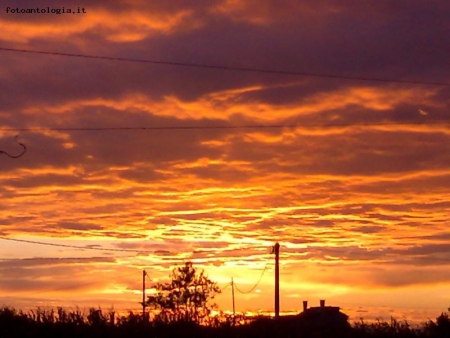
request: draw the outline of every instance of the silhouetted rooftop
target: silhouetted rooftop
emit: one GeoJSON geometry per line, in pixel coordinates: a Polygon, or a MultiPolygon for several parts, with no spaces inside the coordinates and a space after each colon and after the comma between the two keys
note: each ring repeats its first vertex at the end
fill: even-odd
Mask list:
{"type": "Polygon", "coordinates": [[[340,311],[340,307],[330,306],[321,306],[317,307],[311,307],[306,309],[298,315],[299,320],[309,324],[315,325],[340,326],[349,326],[348,320],[348,316],[340,311]]]}

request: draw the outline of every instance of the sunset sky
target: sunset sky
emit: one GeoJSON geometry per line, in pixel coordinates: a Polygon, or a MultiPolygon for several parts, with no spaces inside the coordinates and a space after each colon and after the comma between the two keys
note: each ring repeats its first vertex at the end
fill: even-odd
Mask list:
{"type": "MultiPolygon", "coordinates": [[[[167,281],[172,268],[190,260],[224,288],[232,277],[241,291],[252,289],[266,266],[259,285],[249,294],[236,293],[237,311],[274,310],[274,266],[270,246],[280,242],[281,311],[300,310],[302,299],[315,307],[321,298],[351,315],[351,319],[394,316],[414,320],[432,319],[450,307],[450,3],[446,1],[385,0],[359,1],[306,0],[114,1],[6,1],[0,9],[0,150],[16,156],[26,144],[27,153],[16,159],[0,154],[0,304],[23,308],[64,305],[68,306],[140,309],[142,270],[148,271],[148,284],[167,281]],[[6,13],[7,6],[14,10],[40,7],[44,9],[85,8],[85,14],[6,13]]],[[[215,299],[221,310],[231,310],[230,287],[215,299]]]]}

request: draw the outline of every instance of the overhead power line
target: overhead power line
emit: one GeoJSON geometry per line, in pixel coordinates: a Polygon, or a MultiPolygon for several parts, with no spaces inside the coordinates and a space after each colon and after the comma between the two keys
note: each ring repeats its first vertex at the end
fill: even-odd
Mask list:
{"type": "Polygon", "coordinates": [[[259,278],[253,287],[251,288],[247,291],[243,291],[239,289],[235,283],[234,282],[234,286],[238,292],[242,294],[246,294],[250,293],[256,289],[256,288],[259,284],[266,270],[269,263],[270,262],[267,262],[259,278]]]}
{"type": "Polygon", "coordinates": [[[18,242],[33,244],[39,245],[43,245],[57,247],[69,248],[87,250],[105,251],[114,252],[125,252],[142,253],[146,253],[151,254],[155,253],[154,251],[140,250],[131,249],[107,248],[97,247],[81,246],[75,245],[61,244],[46,242],[30,240],[11,238],[0,236],[0,240],[4,240],[18,242]]]}
{"type": "Polygon", "coordinates": [[[160,65],[197,68],[222,70],[227,71],[263,73],[270,74],[309,77],[334,79],[341,80],[351,80],[377,82],[417,85],[450,86],[450,83],[444,82],[423,81],[403,80],[390,78],[363,77],[331,74],[325,73],[316,73],[296,71],[289,71],[281,70],[246,67],[223,66],[219,65],[176,62],[159,60],[140,59],[106,56],[82,54],[58,52],[38,50],[8,48],[0,47],[0,51],[40,54],[46,55],[70,57],[115,61],[141,63],[160,65]]]}
{"type": "MultiPolygon", "coordinates": [[[[98,284],[105,284],[105,280],[104,278],[100,280],[91,281],[83,283],[74,284],[63,287],[52,289],[37,291],[33,291],[33,294],[38,294],[51,291],[53,292],[58,291],[63,291],[73,289],[77,289],[82,287],[87,286],[98,284]]],[[[114,275],[115,280],[118,280],[119,278],[128,277],[126,276],[136,275],[136,272],[134,271],[135,272],[118,275],[114,275]]]]}
{"type": "Polygon", "coordinates": [[[230,126],[223,125],[221,126],[172,126],[150,127],[45,127],[7,128],[0,128],[0,131],[32,132],[41,131],[65,131],[69,132],[86,131],[122,131],[155,130],[153,131],[162,130],[198,130],[231,129],[268,129],[291,128],[299,128],[303,127],[320,128],[350,127],[357,126],[379,126],[402,125],[437,125],[450,123],[450,120],[429,120],[427,121],[421,121],[407,122],[403,121],[393,122],[353,123],[340,123],[318,124],[286,124],[264,125],[252,125],[230,126]]]}
{"type": "Polygon", "coordinates": [[[221,293],[223,291],[231,285],[231,282],[227,283],[224,287],[221,288],[221,293]]]}

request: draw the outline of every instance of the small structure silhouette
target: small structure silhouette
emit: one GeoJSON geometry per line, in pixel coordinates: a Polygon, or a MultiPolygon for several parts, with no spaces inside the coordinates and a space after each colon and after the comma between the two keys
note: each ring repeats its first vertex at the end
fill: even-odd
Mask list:
{"type": "Polygon", "coordinates": [[[345,313],[341,312],[339,307],[331,306],[325,306],[325,300],[320,300],[320,306],[308,308],[308,304],[305,300],[303,303],[303,312],[293,315],[283,315],[277,318],[264,316],[256,318],[252,322],[237,329],[244,337],[246,330],[260,332],[264,332],[267,336],[280,337],[327,337],[340,338],[349,337],[351,326],[348,321],[348,317],[345,313]]]}
{"type": "Polygon", "coordinates": [[[348,322],[348,316],[340,311],[340,307],[334,306],[325,306],[325,300],[320,300],[320,306],[316,307],[312,307],[308,308],[308,305],[307,301],[303,301],[303,312],[297,315],[299,322],[308,327],[314,328],[319,327],[324,327],[336,329],[346,329],[350,327],[350,325],[348,322]]]}

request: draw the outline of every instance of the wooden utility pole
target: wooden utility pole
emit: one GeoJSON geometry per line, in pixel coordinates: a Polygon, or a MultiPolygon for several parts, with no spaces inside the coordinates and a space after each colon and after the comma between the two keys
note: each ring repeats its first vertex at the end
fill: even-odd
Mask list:
{"type": "Polygon", "coordinates": [[[235,325],[235,303],[234,288],[234,284],[233,277],[231,278],[232,294],[232,300],[233,316],[233,325],[235,325]]]}
{"type": "Polygon", "coordinates": [[[146,276],[146,272],[147,271],[143,270],[142,279],[142,317],[144,322],[146,318],[146,298],[145,300],[146,294],[146,287],[145,282],[146,276]]]}
{"type": "Polygon", "coordinates": [[[277,242],[274,247],[275,259],[275,318],[278,319],[279,317],[280,308],[279,289],[279,250],[280,246],[277,242]]]}

